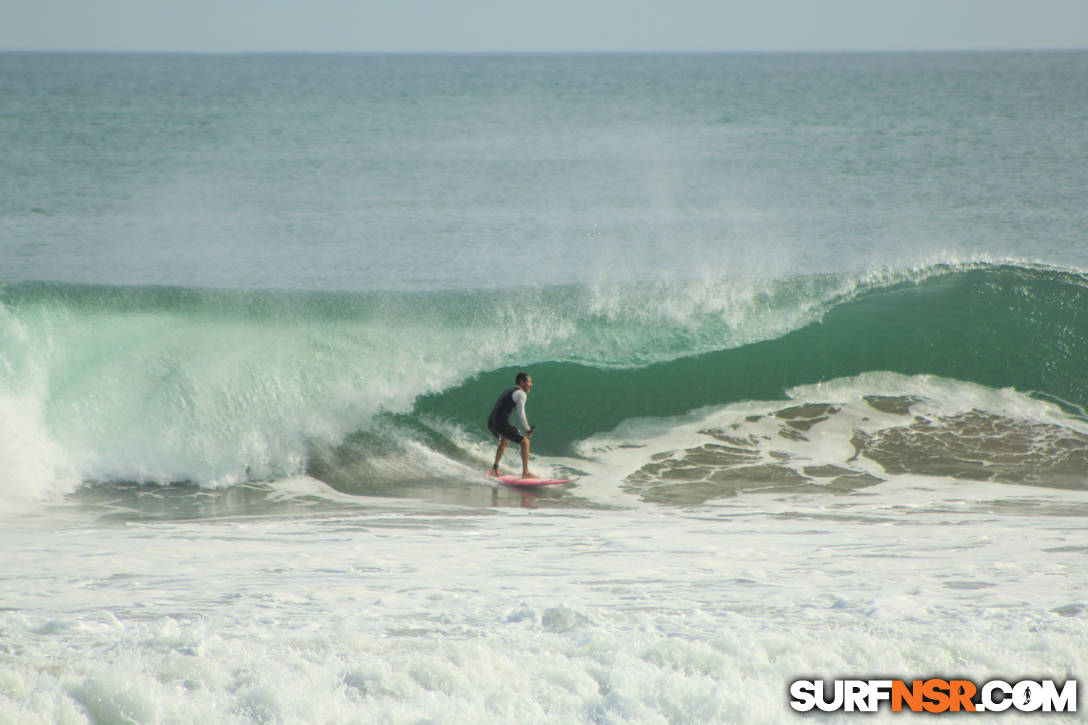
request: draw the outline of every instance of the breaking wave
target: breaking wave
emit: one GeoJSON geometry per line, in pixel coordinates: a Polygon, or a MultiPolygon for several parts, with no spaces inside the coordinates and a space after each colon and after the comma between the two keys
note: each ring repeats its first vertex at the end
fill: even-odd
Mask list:
{"type": "MultiPolygon", "coordinates": [[[[530,369],[536,382],[529,412],[540,433],[533,443],[541,454],[575,455],[583,442],[632,419],[664,418],[749,400],[782,400],[793,388],[883,371],[900,376],[927,375],[1030,395],[1079,420],[1088,401],[1088,278],[1079,272],[1036,265],[978,263],[776,280],[573,286],[523,290],[416,293],[238,292],[200,289],[104,287],[22,282],[0,286],[0,417],[4,422],[0,499],[29,500],[99,481],[188,482],[210,487],[344,469],[345,457],[358,470],[387,476],[422,475],[418,468],[476,464],[487,438],[481,424],[494,398],[519,369],[530,369]],[[405,462],[423,451],[424,464],[405,462]]],[[[904,445],[885,438],[865,443],[874,454],[904,445]]],[[[978,420],[960,420],[963,438],[977,435],[978,420]]],[[[893,395],[875,384],[868,396],[893,395]]],[[[903,436],[924,439],[907,424],[903,436]]]]}

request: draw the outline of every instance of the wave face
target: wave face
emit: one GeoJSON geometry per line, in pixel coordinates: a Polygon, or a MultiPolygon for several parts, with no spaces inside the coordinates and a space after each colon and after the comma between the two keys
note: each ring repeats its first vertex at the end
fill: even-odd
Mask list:
{"type": "Polygon", "coordinates": [[[529,416],[540,432],[534,449],[543,454],[571,454],[581,442],[633,418],[665,418],[744,400],[779,400],[793,387],[884,370],[901,375],[935,375],[995,388],[1013,388],[1055,401],[1077,415],[1088,405],[1088,279],[1078,272],[1026,265],[940,265],[911,271],[819,276],[755,282],[689,282],[438,293],[337,293],[237,292],[168,288],[124,288],[25,283],[0,287],[0,416],[5,422],[1,497],[14,501],[70,490],[88,481],[189,482],[211,487],[305,473],[334,478],[347,467],[368,476],[378,469],[360,463],[405,457],[406,447],[425,451],[433,461],[475,464],[487,439],[482,422],[496,394],[523,368],[535,375],[529,416]]]}

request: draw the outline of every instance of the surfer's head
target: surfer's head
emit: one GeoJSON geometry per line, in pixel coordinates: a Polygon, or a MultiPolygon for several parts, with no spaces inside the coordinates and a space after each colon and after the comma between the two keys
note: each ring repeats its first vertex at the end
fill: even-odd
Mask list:
{"type": "Polygon", "coordinates": [[[531,388],[533,384],[531,376],[524,372],[518,372],[516,378],[516,385],[527,393],[531,388]]]}

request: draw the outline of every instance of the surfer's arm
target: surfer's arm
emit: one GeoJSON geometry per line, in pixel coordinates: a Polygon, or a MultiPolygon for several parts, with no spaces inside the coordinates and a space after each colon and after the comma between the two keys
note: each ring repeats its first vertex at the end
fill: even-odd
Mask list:
{"type": "Polygon", "coordinates": [[[524,433],[527,433],[531,430],[525,413],[526,393],[520,389],[513,392],[512,398],[515,404],[519,422],[524,433]]]}

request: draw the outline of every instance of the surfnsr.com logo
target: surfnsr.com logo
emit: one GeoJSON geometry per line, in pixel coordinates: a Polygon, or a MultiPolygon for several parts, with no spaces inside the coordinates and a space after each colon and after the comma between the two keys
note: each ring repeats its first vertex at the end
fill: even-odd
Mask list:
{"type": "Polygon", "coordinates": [[[799,712],[819,711],[876,712],[885,702],[893,712],[907,711],[933,713],[960,712],[1002,712],[1012,710],[1023,712],[1077,712],[1078,680],[1068,680],[1060,684],[1053,680],[1023,680],[1013,683],[1002,680],[992,680],[979,685],[969,680],[932,678],[924,680],[878,679],[838,679],[829,684],[821,680],[798,680],[790,683],[790,707],[799,712]]]}

